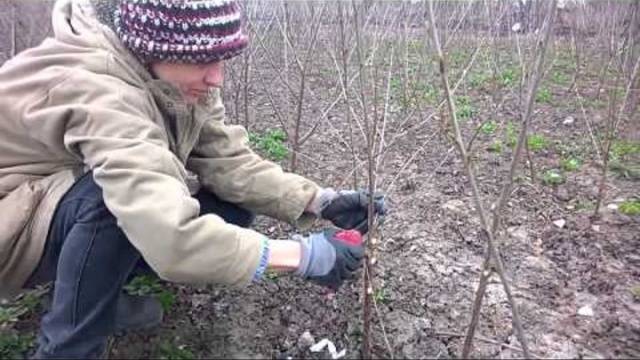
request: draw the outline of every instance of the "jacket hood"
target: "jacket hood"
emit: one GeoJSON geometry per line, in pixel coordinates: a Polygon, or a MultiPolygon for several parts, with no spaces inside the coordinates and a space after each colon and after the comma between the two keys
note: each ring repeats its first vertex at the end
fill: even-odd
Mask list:
{"type": "Polygon", "coordinates": [[[128,82],[133,83],[148,82],[154,78],[145,66],[127,49],[122,44],[110,25],[109,16],[113,16],[112,11],[116,5],[116,0],[57,0],[52,13],[52,20],[54,37],[59,41],[72,46],[78,54],[95,53],[96,58],[103,57],[103,61],[97,66],[103,66],[103,69],[91,69],[97,72],[101,72],[118,77],[128,82]],[[135,81],[126,80],[131,79],[135,81]]]}

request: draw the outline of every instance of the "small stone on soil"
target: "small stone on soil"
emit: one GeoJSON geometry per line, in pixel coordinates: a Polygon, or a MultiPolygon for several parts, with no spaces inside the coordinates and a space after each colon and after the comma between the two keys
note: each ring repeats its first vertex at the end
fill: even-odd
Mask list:
{"type": "Polygon", "coordinates": [[[563,124],[564,125],[571,125],[575,122],[575,118],[571,116],[568,116],[564,119],[563,124]]]}
{"type": "Polygon", "coordinates": [[[441,206],[445,210],[447,210],[453,213],[460,214],[464,214],[465,212],[465,204],[462,200],[456,199],[452,200],[450,200],[441,206]]]}
{"type": "Polygon", "coordinates": [[[298,340],[298,345],[303,348],[307,348],[312,346],[315,342],[314,338],[308,330],[302,334],[298,340]]]}
{"type": "Polygon", "coordinates": [[[569,201],[571,198],[571,196],[567,188],[563,186],[559,186],[556,191],[555,193],[555,197],[559,200],[564,201],[569,201]]]}
{"type": "Polygon", "coordinates": [[[591,306],[589,305],[585,305],[578,310],[578,315],[590,317],[592,317],[594,316],[594,312],[591,306]]]}
{"type": "Polygon", "coordinates": [[[560,219],[553,222],[553,224],[557,227],[563,229],[566,223],[567,222],[563,219],[560,219]]]}
{"type": "Polygon", "coordinates": [[[528,237],[528,233],[525,227],[523,226],[515,226],[507,228],[507,230],[508,234],[515,240],[520,243],[525,243],[528,237]]]}

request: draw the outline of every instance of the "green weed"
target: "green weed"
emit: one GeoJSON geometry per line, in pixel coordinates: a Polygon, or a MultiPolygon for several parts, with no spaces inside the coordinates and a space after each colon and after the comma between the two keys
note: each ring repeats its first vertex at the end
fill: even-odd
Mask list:
{"type": "Polygon", "coordinates": [[[611,159],[609,162],[609,169],[617,174],[618,176],[632,180],[640,180],[640,164],[632,164],[629,162],[623,162],[619,160],[615,159],[611,159]]]}
{"type": "Polygon", "coordinates": [[[409,40],[408,43],[409,52],[412,53],[417,53],[421,52],[424,47],[424,43],[423,41],[415,40],[409,40]]]}
{"type": "Polygon", "coordinates": [[[636,301],[640,301],[640,285],[636,285],[631,288],[630,291],[636,301]]]}
{"type": "Polygon", "coordinates": [[[390,83],[389,85],[391,89],[392,92],[398,92],[401,90],[402,86],[402,78],[399,76],[395,76],[390,79],[390,83]]]}
{"type": "Polygon", "coordinates": [[[582,211],[580,210],[589,211],[594,210],[596,205],[595,204],[593,201],[585,200],[581,200],[576,203],[575,208],[576,211],[582,211]]]}
{"type": "Polygon", "coordinates": [[[569,157],[561,160],[561,165],[564,171],[570,172],[577,171],[581,166],[581,161],[577,158],[573,157],[569,157]]]}
{"type": "Polygon", "coordinates": [[[509,87],[515,84],[517,80],[518,74],[516,70],[512,68],[508,68],[508,69],[503,70],[500,75],[500,79],[501,85],[505,87],[509,87]]]}
{"type": "Polygon", "coordinates": [[[21,317],[35,311],[40,304],[40,296],[44,293],[36,291],[28,292],[21,295],[13,302],[7,305],[0,306],[0,325],[16,322],[21,317]]]}
{"type": "Polygon", "coordinates": [[[500,140],[496,140],[491,144],[489,145],[488,149],[490,152],[501,153],[503,148],[502,143],[500,140]]]}
{"type": "Polygon", "coordinates": [[[169,360],[190,360],[196,358],[194,354],[184,345],[177,345],[167,341],[160,343],[159,352],[159,358],[169,360]]]}
{"type": "Polygon", "coordinates": [[[640,215],[640,200],[638,199],[634,199],[632,200],[627,200],[620,204],[618,208],[621,213],[627,215],[633,216],[638,215],[640,215]]]}
{"type": "Polygon", "coordinates": [[[463,121],[469,119],[475,114],[475,110],[472,105],[469,96],[461,96],[456,98],[456,102],[457,108],[456,112],[457,118],[463,121]]]}
{"type": "Polygon", "coordinates": [[[418,88],[418,91],[422,92],[424,100],[428,103],[435,103],[438,99],[439,95],[438,90],[436,87],[431,84],[425,84],[418,88]]]}
{"type": "Polygon", "coordinates": [[[277,271],[267,270],[264,274],[264,278],[270,280],[275,280],[279,277],[279,273],[277,271]]]}
{"type": "Polygon", "coordinates": [[[549,89],[545,88],[540,88],[536,94],[536,102],[540,103],[544,103],[548,104],[551,103],[552,99],[552,95],[549,89]]]}
{"type": "Polygon", "coordinates": [[[282,160],[286,158],[288,154],[288,150],[285,144],[287,136],[285,132],[279,129],[270,129],[261,135],[253,133],[249,134],[249,141],[254,147],[263,153],[270,159],[276,161],[282,160]]]}
{"type": "Polygon", "coordinates": [[[527,142],[529,149],[530,150],[536,152],[543,150],[547,148],[549,143],[545,136],[540,134],[533,134],[528,137],[527,142]]]}
{"type": "Polygon", "coordinates": [[[494,134],[497,128],[497,125],[495,121],[491,120],[486,122],[481,125],[480,131],[486,135],[489,136],[494,134]]]}
{"type": "Polygon", "coordinates": [[[453,66],[460,65],[466,62],[468,56],[465,50],[455,50],[450,52],[448,57],[450,61],[449,63],[453,66]]]}
{"type": "Polygon", "coordinates": [[[551,78],[552,82],[555,84],[560,85],[564,85],[568,83],[569,81],[569,77],[563,72],[559,70],[557,70],[552,73],[551,78]]]}
{"type": "Polygon", "coordinates": [[[576,65],[575,56],[574,58],[569,49],[565,52],[559,53],[559,56],[556,57],[553,62],[555,67],[567,70],[570,70],[575,69],[576,65]]]}
{"type": "Polygon", "coordinates": [[[0,333],[0,359],[13,359],[26,358],[27,352],[33,347],[34,343],[35,337],[31,335],[21,335],[9,333],[0,333]]]}
{"type": "Polygon", "coordinates": [[[509,122],[506,126],[506,141],[508,146],[512,148],[517,144],[518,136],[518,130],[513,122],[509,122]]]}
{"type": "Polygon", "coordinates": [[[490,80],[491,76],[487,73],[483,71],[478,71],[480,72],[475,72],[470,75],[469,80],[469,85],[473,88],[477,88],[482,87],[490,80]]]}
{"type": "Polygon", "coordinates": [[[374,292],[374,296],[373,296],[377,304],[387,304],[391,301],[390,300],[389,296],[384,288],[376,288],[374,292]]]}
{"type": "Polygon", "coordinates": [[[434,104],[439,98],[438,88],[429,82],[417,81],[409,81],[406,98],[402,93],[402,77],[396,77],[391,79],[390,87],[393,94],[396,94],[395,97],[400,98],[401,104],[404,108],[416,106],[419,102],[423,101],[429,104],[434,104]]]}
{"type": "Polygon", "coordinates": [[[556,185],[563,184],[566,180],[563,174],[557,170],[553,169],[544,172],[542,179],[543,183],[547,185],[556,185]]]}
{"type": "Polygon", "coordinates": [[[153,296],[160,302],[164,310],[167,311],[176,303],[176,295],[164,287],[156,277],[148,275],[142,275],[136,277],[127,284],[124,289],[129,295],[144,296],[153,296]]]}
{"type": "Polygon", "coordinates": [[[640,142],[636,141],[618,140],[613,142],[611,146],[610,153],[610,159],[615,160],[620,160],[625,158],[628,156],[633,155],[640,154],[640,142]]]}

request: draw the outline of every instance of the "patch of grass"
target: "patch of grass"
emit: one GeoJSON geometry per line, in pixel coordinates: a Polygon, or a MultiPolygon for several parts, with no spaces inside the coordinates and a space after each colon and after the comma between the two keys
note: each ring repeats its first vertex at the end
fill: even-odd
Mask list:
{"type": "Polygon", "coordinates": [[[387,304],[391,301],[390,300],[389,296],[384,288],[376,288],[374,292],[373,296],[377,304],[387,304]]]}
{"type": "Polygon", "coordinates": [[[285,132],[279,129],[270,129],[261,135],[253,133],[249,133],[249,140],[252,145],[270,159],[276,161],[282,160],[286,158],[288,154],[288,150],[285,144],[287,136],[285,132]]]}
{"type": "Polygon", "coordinates": [[[558,53],[558,55],[553,62],[555,67],[561,68],[566,70],[570,70],[575,69],[576,65],[575,57],[572,54],[571,50],[567,49],[558,53]]]}
{"type": "Polygon", "coordinates": [[[36,290],[29,292],[27,292],[19,296],[16,300],[9,304],[0,306],[0,325],[16,322],[21,317],[36,311],[40,304],[40,298],[43,293],[41,290],[36,290]]]}
{"type": "Polygon", "coordinates": [[[545,185],[558,185],[563,184],[566,180],[563,174],[559,171],[554,169],[546,170],[543,174],[542,180],[545,185]]]}
{"type": "Polygon", "coordinates": [[[550,104],[552,100],[552,95],[549,89],[547,88],[540,88],[536,94],[536,102],[550,104]]]}
{"type": "Polygon", "coordinates": [[[392,92],[399,92],[402,88],[402,78],[399,76],[395,76],[390,79],[390,83],[389,85],[391,89],[392,92]]]}
{"type": "Polygon", "coordinates": [[[471,73],[469,77],[469,85],[473,88],[480,88],[482,87],[490,80],[491,76],[487,73],[483,71],[479,71],[477,72],[471,73]]]}
{"type": "Polygon", "coordinates": [[[467,52],[463,50],[453,50],[448,54],[449,56],[448,57],[452,66],[464,64],[467,60],[468,56],[467,52]]]}
{"type": "Polygon", "coordinates": [[[575,206],[575,210],[578,211],[584,210],[585,211],[591,211],[595,209],[595,204],[593,201],[585,200],[581,200],[577,202],[575,206]]]}
{"type": "Polygon", "coordinates": [[[540,134],[533,134],[528,137],[527,142],[529,149],[530,150],[536,152],[543,150],[547,148],[549,143],[545,136],[540,134]]]}
{"type": "Polygon", "coordinates": [[[616,159],[609,160],[609,169],[618,175],[618,176],[632,180],[640,180],[640,164],[632,164],[626,161],[626,163],[616,159]]]}
{"type": "Polygon", "coordinates": [[[494,152],[499,154],[503,152],[502,151],[503,146],[501,141],[500,140],[496,140],[491,144],[489,145],[488,149],[490,152],[494,152]]]}
{"type": "Polygon", "coordinates": [[[569,82],[569,78],[566,73],[560,70],[555,70],[551,75],[551,80],[554,84],[561,85],[565,85],[569,82]]]}
{"type": "Polygon", "coordinates": [[[640,301],[640,285],[636,285],[631,288],[630,291],[636,301],[640,301]]]}
{"type": "Polygon", "coordinates": [[[620,160],[632,155],[640,154],[640,141],[619,140],[615,140],[611,146],[610,153],[610,159],[615,160],[620,160]]]}
{"type": "Polygon", "coordinates": [[[128,294],[138,296],[154,296],[160,303],[165,311],[169,311],[176,301],[176,295],[164,287],[156,277],[148,275],[142,275],[136,277],[123,287],[128,294]]]}
{"type": "Polygon", "coordinates": [[[276,271],[268,270],[264,272],[264,278],[270,280],[275,280],[279,277],[279,273],[276,271]]]}
{"type": "Polygon", "coordinates": [[[509,147],[513,148],[517,144],[518,134],[518,130],[513,122],[509,122],[506,126],[506,142],[509,147]]]}
{"type": "Polygon", "coordinates": [[[21,335],[9,333],[0,333],[0,359],[17,359],[26,358],[27,353],[34,345],[35,336],[29,335],[21,335]]]}
{"type": "Polygon", "coordinates": [[[439,97],[440,97],[440,93],[438,92],[438,88],[436,87],[432,84],[422,83],[423,84],[418,84],[418,91],[422,94],[422,98],[428,103],[433,103],[437,102],[439,97]]]}
{"type": "Polygon", "coordinates": [[[475,114],[475,110],[473,106],[469,97],[467,96],[461,96],[456,98],[456,105],[457,107],[456,114],[458,118],[463,121],[469,119],[475,114]]]}
{"type": "Polygon", "coordinates": [[[409,40],[408,43],[409,52],[413,53],[417,53],[421,52],[424,47],[424,42],[419,40],[409,40]]]}
{"type": "Polygon", "coordinates": [[[174,360],[189,360],[197,358],[185,345],[177,345],[167,341],[165,341],[160,344],[158,351],[159,359],[174,360]]]}
{"type": "Polygon", "coordinates": [[[516,70],[512,68],[510,68],[503,70],[500,74],[500,81],[501,85],[505,87],[509,87],[513,85],[517,82],[518,74],[516,70]]]}
{"type": "Polygon", "coordinates": [[[564,158],[575,158],[580,159],[584,151],[578,144],[574,144],[569,142],[565,140],[558,140],[553,142],[553,147],[556,152],[564,158]]]}
{"type": "Polygon", "coordinates": [[[561,165],[563,170],[569,172],[577,171],[581,167],[582,163],[578,158],[573,157],[569,157],[561,160],[561,165]]]}
{"type": "Polygon", "coordinates": [[[494,134],[497,128],[497,125],[495,121],[491,120],[482,124],[480,130],[485,135],[489,136],[494,134]]]}
{"type": "Polygon", "coordinates": [[[640,215],[640,199],[633,199],[631,200],[627,200],[620,204],[618,208],[619,211],[623,214],[633,216],[640,215]]]}

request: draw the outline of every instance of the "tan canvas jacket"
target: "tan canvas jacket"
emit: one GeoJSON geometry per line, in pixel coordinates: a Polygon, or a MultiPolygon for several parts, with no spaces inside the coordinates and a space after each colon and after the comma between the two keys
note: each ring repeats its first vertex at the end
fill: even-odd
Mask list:
{"type": "Polygon", "coordinates": [[[0,295],[6,296],[21,288],[35,268],[41,256],[53,212],[60,198],[83,172],[92,170],[96,182],[101,186],[106,205],[118,220],[119,225],[132,243],[161,278],[178,282],[242,284],[250,280],[259,262],[262,234],[228,224],[216,215],[199,216],[199,203],[192,197],[186,184],[188,171],[197,174],[201,184],[222,198],[253,211],[293,223],[307,222],[312,218],[304,210],[318,188],[316,184],[299,176],[281,171],[280,167],[259,157],[248,148],[245,129],[224,124],[224,111],[218,91],[212,91],[208,99],[195,107],[185,104],[174,86],[152,78],[146,69],[121,45],[113,32],[98,22],[91,12],[91,7],[76,0],[59,0],[52,15],[54,35],[35,48],[23,52],[0,67],[0,295]]]}

